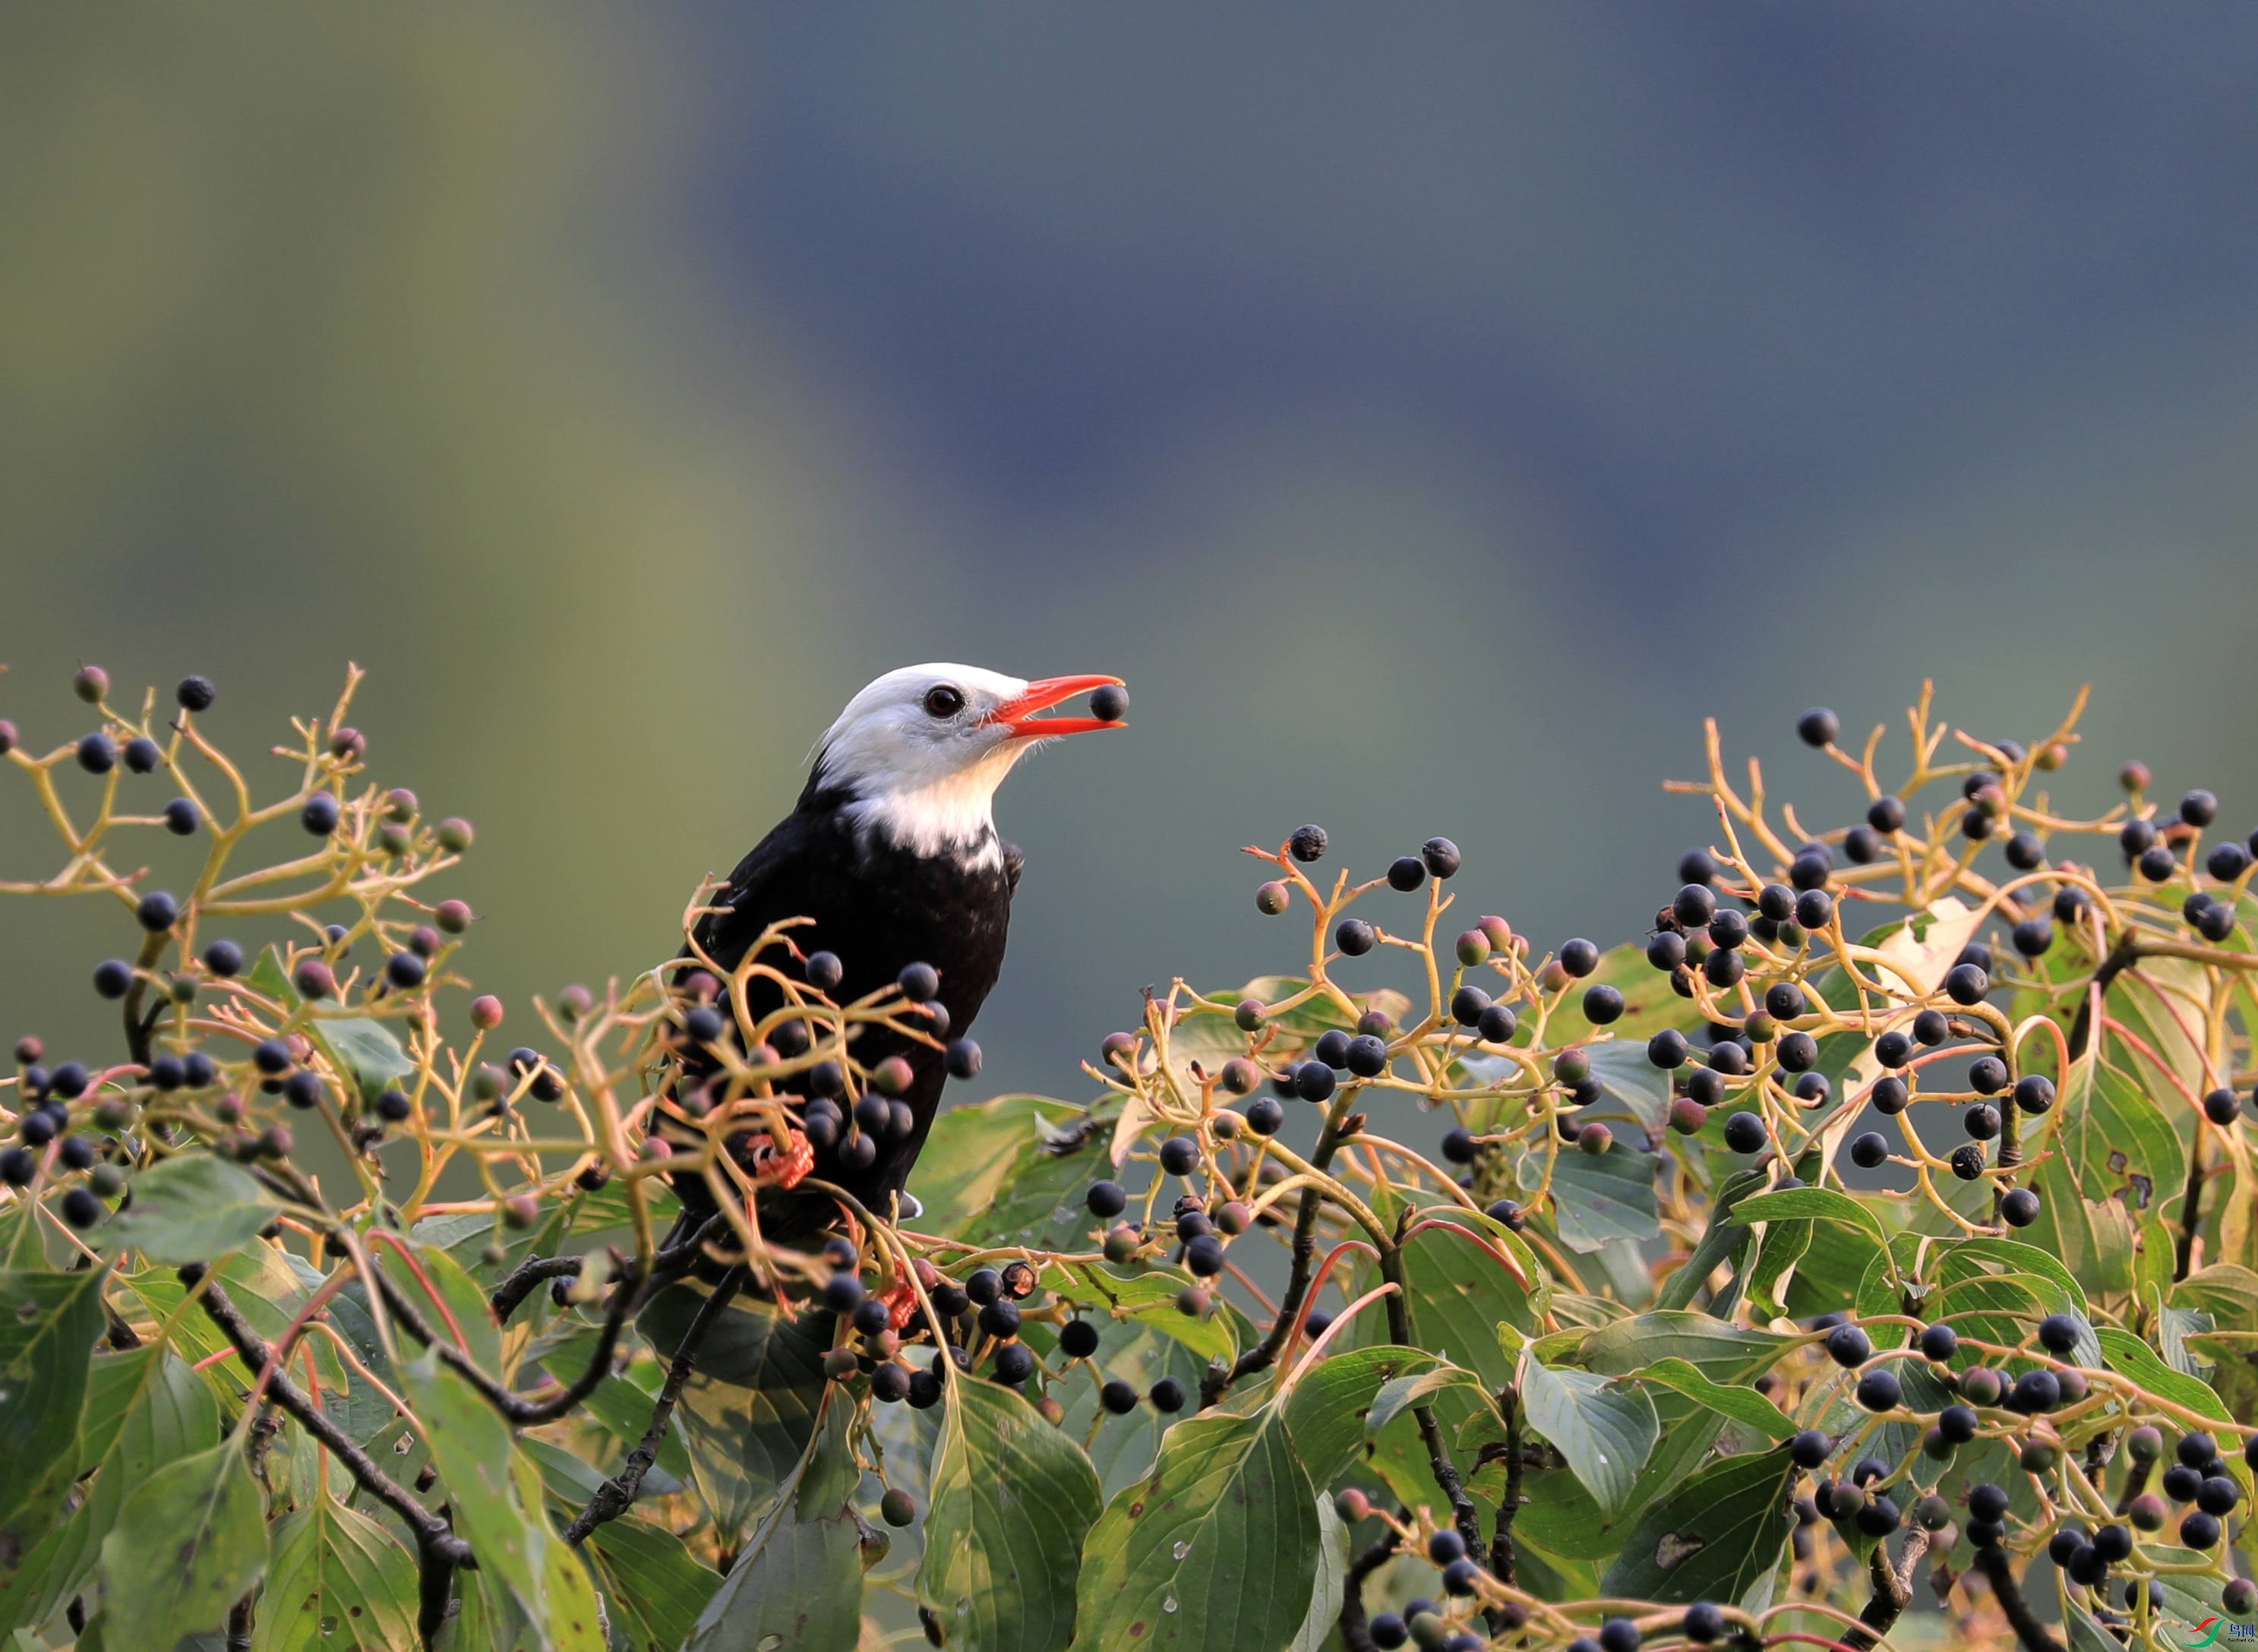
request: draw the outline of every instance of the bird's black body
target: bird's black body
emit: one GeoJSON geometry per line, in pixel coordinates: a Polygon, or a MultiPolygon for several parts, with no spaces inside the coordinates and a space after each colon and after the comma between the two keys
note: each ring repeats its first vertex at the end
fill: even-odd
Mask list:
{"type": "MultiPolygon", "coordinates": [[[[796,917],[813,920],[788,932],[803,954],[828,950],[840,960],[845,977],[829,996],[846,1003],[893,982],[906,966],[921,961],[937,969],[950,1038],[966,1033],[999,975],[1006,943],[1011,903],[1022,865],[1019,851],[994,839],[929,854],[915,854],[851,816],[852,793],[824,784],[820,763],[795,809],[743,858],[693,932],[698,946],[722,967],[733,969],[769,925],[796,917]]],[[[814,1175],[844,1187],[870,1209],[884,1213],[920,1155],[939,1104],[946,1074],[940,1049],[868,1028],[849,1046],[866,1070],[891,1054],[907,1060],[915,1079],[902,1096],[914,1117],[913,1131],[881,1142],[877,1161],[866,1169],[851,1170],[833,1153],[819,1154],[814,1175]]],[[[836,1219],[836,1204],[812,1194],[768,1191],[757,1206],[764,1238],[788,1244],[807,1237],[836,1219]]],[[[749,982],[749,1008],[763,1017],[785,1002],[776,985],[756,975],[749,982]]],[[[701,1205],[702,1187],[683,1189],[692,1209],[701,1205]]],[[[781,966],[791,962],[780,948],[770,956],[781,966]]]]}

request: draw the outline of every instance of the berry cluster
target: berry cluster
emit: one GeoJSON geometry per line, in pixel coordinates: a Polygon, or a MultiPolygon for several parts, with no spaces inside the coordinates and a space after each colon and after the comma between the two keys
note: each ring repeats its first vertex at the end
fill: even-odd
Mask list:
{"type": "Polygon", "coordinates": [[[1188,1644],[1286,1644],[1310,1629],[1349,1648],[1632,1652],[1643,1646],[1874,1645],[1925,1585],[1963,1632],[2154,1643],[2161,1625],[2258,1612],[2237,1542],[2254,1484],[2258,1222],[2252,1217],[2254,859],[2201,790],[2160,811],[2135,764],[2114,807],[2080,818],[2048,795],[2077,742],[2075,715],[2031,746],[1962,735],[1914,708],[1911,763],[1888,783],[1823,710],[1796,729],[1861,795],[1817,831],[1728,773],[1714,728],[1706,778],[1672,786],[1713,812],[1713,839],[1657,876],[1642,939],[1537,942],[1500,916],[1452,917],[1470,868],[1439,835],[1359,880],[1314,824],[1258,849],[1257,912],[1295,920],[1296,969],[1217,992],[1175,981],[1095,1048],[1087,1103],[1013,1095],[928,1117],[941,1082],[981,1073],[925,963],[856,996],[845,962],[777,925],[728,965],[699,947],[710,885],[685,911],[683,954],[634,979],[536,1003],[540,1030],[504,1048],[505,1008],[462,977],[472,908],[440,890],[473,833],[373,783],[347,705],[302,724],[271,801],[204,734],[217,696],[202,677],[126,717],[92,667],[76,679],[99,727],[39,755],[0,723],[0,759],[30,780],[66,848],[62,871],[0,891],[82,894],[118,907],[121,941],[75,966],[121,1018],[116,1051],[55,1051],[25,1037],[0,1095],[0,1218],[25,1217],[6,1287],[32,1302],[79,1258],[117,1262],[85,1332],[159,1343],[209,1321],[219,1402],[323,1453],[413,1542],[434,1630],[471,1577],[440,1457],[414,1474],[331,1429],[331,1411],[444,1415],[417,1372],[444,1367],[506,1421],[618,1460],[621,1423],[586,1424],[585,1402],[640,1385],[655,1431],[566,1526],[571,1542],[664,1494],[670,1518],[637,1536],[740,1568],[717,1604],[767,1629],[760,1566],[735,1542],[813,1498],[849,1592],[891,1541],[863,1513],[921,1546],[912,1592],[928,1639],[972,1647],[1005,1611],[1031,1644],[1135,1648],[1168,1619],[1188,1644]],[[195,839],[202,864],[160,879],[124,851],[137,832],[195,839]],[[263,1276],[229,1253],[263,1244],[293,1285],[254,1315],[235,1306],[263,1276]],[[685,1429],[699,1485],[644,1483],[669,1429],[685,1429]],[[250,843],[267,826],[288,850],[246,869],[250,843]],[[882,1172],[922,1149],[904,1199],[882,1172]],[[1229,1601],[1193,1579],[1245,1578],[1229,1601]]]}

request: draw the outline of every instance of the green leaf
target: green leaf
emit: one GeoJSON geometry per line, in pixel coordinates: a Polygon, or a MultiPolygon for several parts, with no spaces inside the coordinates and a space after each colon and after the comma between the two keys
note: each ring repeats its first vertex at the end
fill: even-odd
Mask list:
{"type": "Polygon", "coordinates": [[[94,1474],[84,1498],[60,1522],[49,1527],[17,1568],[0,1568],[0,1633],[17,1625],[43,1623],[82,1590],[129,1494],[165,1466],[216,1445],[220,1437],[217,1406],[209,1385],[163,1344],[153,1344],[95,1359],[75,1452],[56,1460],[74,1479],[90,1468],[94,1474]]]}
{"type": "Polygon", "coordinates": [[[2198,1270],[2173,1287],[2171,1295],[2174,1305],[2204,1310],[2221,1318],[2240,1318],[2258,1321],[2258,1273],[2235,1264],[2218,1264],[2198,1270]]]}
{"type": "Polygon", "coordinates": [[[398,1368],[402,1386],[428,1433],[455,1525],[479,1559],[474,1580],[493,1624],[508,1626],[511,1647],[541,1648],[541,1652],[606,1652],[602,1616],[590,1577],[576,1555],[550,1528],[543,1512],[539,1469],[516,1448],[511,1429],[463,1377],[429,1353],[398,1368]]]}
{"type": "Polygon", "coordinates": [[[108,1640],[121,1647],[169,1647],[183,1634],[221,1627],[234,1603],[265,1573],[269,1555],[262,1497],[238,1441],[231,1439],[208,1451],[173,1462],[131,1491],[100,1553],[108,1640]]]}
{"type": "Polygon", "coordinates": [[[2134,1213],[2146,1213],[2179,1197],[2185,1176],[2184,1155],[2176,1132],[2154,1101],[2127,1075],[2090,1054],[2073,1066],[2058,1099],[2053,1138],[2087,1200],[2101,1201],[2116,1195],[2134,1213]]]}
{"type": "Polygon", "coordinates": [[[1286,1652],[1323,1652],[1335,1627],[1345,1596],[1347,1563],[1348,1528],[1336,1510],[1331,1497],[1322,1491],[1313,1500],[1319,1531],[1317,1550],[1317,1573],[1307,1614],[1286,1652]]]}
{"type": "MultiPolygon", "coordinates": [[[[1623,1507],[1612,1514],[1603,1510],[1566,1467],[1533,1469],[1524,1477],[1523,1504],[1514,1528],[1516,1538],[1526,1536],[1555,1557],[1604,1561],[1620,1548],[1622,1532],[1648,1507],[1696,1470],[1708,1458],[1729,1425],[1725,1417],[1665,1388],[1653,1395],[1660,1424],[1659,1438],[1623,1507]]],[[[1595,1592],[1599,1576],[1594,1569],[1587,1593],[1595,1592]]]]}
{"type": "MultiPolygon", "coordinates": [[[[1250,997],[1267,1004],[1279,1003],[1302,992],[1309,982],[1303,976],[1260,976],[1213,1005],[1204,1001],[1189,1006],[1170,1035],[1170,1051],[1179,1066],[1197,1059],[1211,1074],[1219,1070],[1222,1061],[1246,1052],[1248,1036],[1237,1028],[1232,1012],[1237,1003],[1250,997]]],[[[1357,1011],[1346,1012],[1329,994],[1320,993],[1270,1018],[1266,1025],[1271,1035],[1265,1054],[1274,1060],[1303,1053],[1326,1030],[1352,1030],[1360,1015],[1376,1009],[1401,1025],[1409,1011],[1409,1001],[1395,990],[1382,989],[1352,996],[1357,1011]]]]}
{"type": "Polygon", "coordinates": [[[1735,1287],[1745,1293],[1755,1318],[1768,1320],[1784,1315],[1786,1309],[1779,1298],[1783,1283],[1789,1280],[1813,1244],[1817,1223],[1807,1218],[1775,1220],[1765,1225],[1755,1258],[1736,1276],[1735,1287]]]}
{"type": "Polygon", "coordinates": [[[1669,1074],[1649,1061],[1644,1045],[1620,1038],[1587,1047],[1591,1079],[1598,1084],[1605,1101],[1580,1113],[1580,1117],[1624,1117],[1655,1131],[1663,1128],[1671,1098],[1669,1074]]]}
{"type": "Polygon", "coordinates": [[[1652,1400],[1637,1386],[1575,1369],[1556,1370],[1524,1355],[1519,1370],[1522,1406],[1530,1428],[1562,1454],[1572,1471],[1604,1513],[1622,1509],[1658,1438],[1658,1423],[1652,1400]]]}
{"type": "Polygon", "coordinates": [[[1402,1243],[1401,1257],[1415,1342],[1478,1376],[1491,1390],[1502,1386],[1512,1376],[1512,1363],[1498,1342],[1497,1326],[1502,1322],[1532,1336],[1542,1328],[1531,1310],[1530,1294],[1498,1251],[1453,1222],[1417,1223],[1402,1243]]]}
{"type": "Polygon", "coordinates": [[[334,1069],[354,1081],[363,1102],[372,1102],[384,1088],[417,1071],[391,1027],[382,1021],[365,1017],[316,1017],[306,1025],[309,1037],[327,1054],[334,1069]]]}
{"type": "Polygon", "coordinates": [[[1741,1224],[1800,1219],[1838,1223],[1862,1231],[1885,1248],[1890,1237],[1877,1215],[1866,1205],[1845,1193],[1828,1188],[1807,1187],[1750,1196],[1739,1202],[1733,1211],[1733,1220],[1741,1224]]]}
{"type": "Polygon", "coordinates": [[[501,1335],[486,1293],[448,1251],[432,1244],[413,1244],[417,1266],[412,1269],[391,1248],[371,1246],[375,1266],[383,1270],[393,1285],[420,1313],[434,1332],[457,1344],[482,1370],[498,1376],[503,1373],[501,1335]]]}
{"type": "Polygon", "coordinates": [[[1770,1183],[1767,1172],[1751,1170],[1739,1173],[1718,1185],[1707,1228],[1690,1256],[1673,1271],[1658,1293],[1655,1306],[1665,1310],[1688,1309],[1715,1269],[1753,1240],[1746,1230],[1736,1224],[1731,1217],[1740,1200],[1759,1192],[1770,1183]]]}
{"type": "Polygon", "coordinates": [[[983,1103],[947,1108],[934,1120],[913,1173],[916,1194],[924,1206],[921,1227],[934,1233],[955,1234],[992,1205],[1022,1151],[1069,1127],[1087,1115],[1087,1108],[1034,1095],[1009,1095],[983,1103]]]}
{"type": "Polygon", "coordinates": [[[1808,1223],[1809,1243],[1797,1260],[1782,1294],[1787,1317],[1799,1319],[1842,1308],[1860,1290],[1870,1267],[1878,1269],[1878,1288],[1893,1291],[1897,1271],[1891,1254],[1860,1230],[1837,1223],[1808,1223]]]}
{"type": "Polygon", "coordinates": [[[2116,1327],[2103,1326],[2096,1333],[2101,1356],[2111,1369],[2132,1379],[2146,1390],[2201,1415],[2233,1428],[2240,1427],[2231,1412],[2207,1383],[2171,1368],[2143,1339],[2116,1327]]]}
{"type": "MultiPolygon", "coordinates": [[[[110,1223],[106,1238],[113,1247],[139,1249],[151,1261],[172,1266],[212,1259],[255,1240],[282,1206],[243,1167],[206,1152],[179,1154],[134,1175],[131,1202],[110,1223]]],[[[113,1620],[113,1639],[120,1632],[113,1620]]]]}
{"type": "Polygon", "coordinates": [[[1625,944],[1602,951],[1595,972],[1577,982],[1577,990],[1566,995],[1546,1020],[1546,1043],[1555,1047],[1604,1033],[1622,1043],[1641,1046],[1656,1032],[1670,1027],[1690,1034],[1702,1025],[1698,1006],[1676,994],[1667,974],[1656,970],[1647,961],[1642,946],[1625,944]],[[1624,1009],[1617,1019],[1603,1029],[1594,1026],[1581,1010],[1587,990],[1597,985],[1612,985],[1623,995],[1624,1009]]]}
{"type": "Polygon", "coordinates": [[[308,1507],[285,1519],[275,1530],[269,1580],[261,1594],[252,1643],[253,1652],[329,1652],[349,1645],[359,1652],[413,1652],[417,1646],[418,1585],[416,1565],[405,1546],[385,1527],[318,1490],[308,1507]]]}
{"type": "Polygon", "coordinates": [[[1435,1364],[1433,1356],[1415,1349],[1381,1345],[1330,1355],[1297,1377],[1283,1400],[1285,1422],[1312,1484],[1322,1492],[1348,1471],[1361,1457],[1366,1437],[1365,1418],[1383,1386],[1435,1364]]]}
{"type": "Polygon", "coordinates": [[[2129,1290],[2132,1280],[2133,1229],[2129,1212],[2120,1200],[2086,1198],[2067,1156],[2058,1151],[2041,1158],[2028,1179],[2041,1202],[2039,1219],[2027,1230],[2037,1244],[2092,1281],[2096,1289],[2106,1293],[2129,1290]]]}
{"type": "Polygon", "coordinates": [[[2022,1339],[2023,1328],[2016,1320],[2032,1321],[2053,1312],[2069,1312],[2078,1318],[2080,1331],[2069,1357],[2088,1367],[2100,1363],[2101,1349],[2077,1305],[2083,1299],[2063,1290],[2051,1275],[1985,1273],[1970,1266],[1967,1259],[1948,1250],[1935,1269],[1942,1288],[1936,1300],[1935,1318],[1948,1319],[1962,1336],[2012,1344],[2022,1339]]]}
{"type": "MultiPolygon", "coordinates": [[[[233,1251],[212,1266],[211,1273],[225,1287],[246,1322],[269,1342],[283,1335],[309,1294],[308,1266],[277,1245],[255,1242],[233,1251]]],[[[187,1291],[171,1267],[150,1267],[124,1277],[124,1281],[154,1316],[172,1323],[172,1341],[183,1355],[195,1361],[221,1353],[242,1381],[250,1379],[224,1336],[199,1308],[182,1310],[187,1291]]],[[[343,1368],[324,1339],[309,1339],[326,1383],[343,1385],[343,1368]]]]}
{"type": "MultiPolygon", "coordinates": [[[[1617,1240],[1642,1241],[1659,1233],[1655,1184],[1661,1162],[1659,1157],[1620,1140],[1599,1156],[1554,1147],[1548,1210],[1563,1244],[1580,1253],[1592,1253],[1617,1240]]],[[[1521,1157],[1516,1174],[1523,1190],[1534,1190],[1544,1180],[1544,1153],[1532,1151],[1521,1157]]]]}
{"type": "Polygon", "coordinates": [[[2063,1615],[2070,1652],[2123,1652],[2126,1644],[2103,1628],[2084,1605],[2070,1602],[2063,1615]]]}
{"type": "Polygon", "coordinates": [[[2085,1294],[2077,1277],[2056,1256],[2039,1245],[2017,1240],[1985,1237],[1970,1237],[1953,1242],[1942,1249],[1956,1270],[1971,1262],[1996,1265],[2000,1272],[2035,1274],[2054,1283],[2078,1314],[2089,1315],[2085,1294]]]}
{"type": "MultiPolygon", "coordinates": [[[[364,1100],[372,1100],[384,1087],[416,1071],[395,1033],[382,1021],[360,1015],[311,1018],[304,1028],[339,1074],[353,1078],[364,1100]]],[[[248,982],[256,990],[294,1011],[304,1002],[283,967],[280,953],[272,946],[263,948],[253,966],[248,982]]]]}
{"type": "MultiPolygon", "coordinates": [[[[828,1343],[765,1304],[740,1296],[714,1322],[675,1414],[687,1438],[697,1485],[726,1541],[757,1521],[792,1475],[815,1430],[827,1386],[820,1365],[828,1343]]],[[[640,1312],[638,1323],[663,1361],[669,1360],[705,1298],[704,1289],[678,1284],[660,1293],[640,1312]]]]}
{"type": "MultiPolygon", "coordinates": [[[[593,1531],[581,1552],[593,1570],[619,1646],[622,1636],[634,1652],[668,1652],[683,1642],[723,1578],[692,1556],[681,1538],[660,1525],[630,1514],[604,1522],[593,1531]]],[[[606,1477],[596,1466],[560,1446],[532,1436],[521,1437],[520,1447],[538,1466],[552,1515],[562,1522],[575,1517],[596,1492],[606,1477]]],[[[888,1467],[899,1476],[899,1460],[889,1450],[888,1467]]],[[[897,1415],[916,1415],[901,1407],[897,1415]]],[[[653,1481],[645,1479],[646,1495],[653,1481]]]]}
{"type": "Polygon", "coordinates": [[[1116,1495],[1090,1535],[1083,1555],[1076,1652],[1145,1652],[1146,1648],[1276,1648],[1295,1637],[1309,1612],[1317,1578],[1317,1547],[1321,1533],[1312,1486],[1275,1408],[1245,1416],[1211,1412],[1177,1423],[1167,1432],[1158,1460],[1147,1478],[1116,1495]]]}
{"type": "Polygon", "coordinates": [[[1367,1436],[1378,1436],[1396,1417],[1415,1406],[1430,1402],[1434,1397],[1447,1391],[1459,1391],[1488,1409],[1502,1429],[1504,1419],[1496,1413],[1494,1394],[1471,1372],[1446,1365],[1390,1379],[1376,1392],[1362,1422],[1367,1436]]]}
{"type": "Polygon", "coordinates": [[[1752,1387],[1718,1384],[1681,1358],[1665,1358],[1636,1373],[1642,1379],[1665,1386],[1756,1431],[1776,1443],[1795,1432],[1795,1424],[1770,1400],[1752,1387]]]}
{"type": "MultiPolygon", "coordinates": [[[[1040,1416],[1023,1398],[1000,1386],[951,1375],[947,1381],[942,1422],[931,1475],[930,1503],[924,1527],[926,1552],[915,1582],[920,1601],[946,1626],[952,1641],[976,1652],[1050,1652],[1075,1637],[1077,1557],[1100,1510],[1097,1476],[1079,1445],[1040,1416]]],[[[1278,1638],[1292,1634],[1290,1620],[1278,1638]]]]}
{"type": "Polygon", "coordinates": [[[684,1652],[852,1652],[859,1636],[863,1582],[858,1533],[842,1499],[830,1501],[807,1494],[817,1483],[837,1485],[842,1467],[852,1472],[844,1407],[832,1403],[802,1456],[786,1474],[771,1505],[694,1624],[684,1652]]]}
{"type": "Polygon", "coordinates": [[[2142,960],[2118,977],[2111,999],[2116,1017],[2161,1058],[2163,1072],[2126,1039],[2110,1032],[2107,1040],[2113,1057],[2144,1087],[2163,1094],[2170,1089],[2165,1072],[2192,1093],[2199,1095],[2209,1087],[2205,1044],[2207,1010],[2214,991],[2205,966],[2195,961],[2157,957],[2142,960]]]}
{"type": "Polygon", "coordinates": [[[1053,1261],[1040,1268],[1040,1283],[1069,1302],[1101,1308],[1113,1319],[1140,1322],[1184,1344],[1204,1361],[1235,1359],[1239,1347],[1233,1316],[1218,1312],[1197,1317],[1185,1315],[1176,1308],[1176,1294],[1194,1280],[1182,1268],[1155,1266],[1134,1274],[1124,1274],[1097,1263],[1053,1261]]]}
{"type": "Polygon", "coordinates": [[[1755,1377],[1784,1355],[1793,1339],[1779,1333],[1735,1326],[1702,1314],[1680,1310],[1658,1310],[1621,1320],[1586,1335],[1579,1351],[1580,1361],[1589,1369],[1610,1375],[1630,1375],[1665,1359],[1681,1358],[1715,1382],[1727,1383],[1755,1377]]]}
{"type": "Polygon", "coordinates": [[[1765,1586],[1780,1562],[1793,1522],[1786,1498],[1795,1469],[1786,1450],[1774,1450],[1721,1459],[1698,1471],[1635,1521],[1602,1582],[1603,1594],[1677,1605],[1703,1599],[1723,1603],[1743,1601],[1765,1586]]]}
{"type": "Polygon", "coordinates": [[[983,1182],[988,1197],[965,1216],[952,1235],[968,1244],[1027,1246],[1045,1250],[1081,1251],[1089,1248],[1085,1231],[1093,1223],[1083,1201],[1088,1183],[1110,1171],[1106,1131],[1111,1122],[1083,1112],[1054,1127],[1047,1123],[1040,1110],[1030,1110],[1030,1129],[1012,1150],[992,1182],[983,1182]]]}
{"type": "Polygon", "coordinates": [[[648,1521],[626,1515],[606,1522],[592,1534],[584,1549],[595,1571],[615,1637],[623,1637],[631,1652],[673,1652],[692,1634],[704,1607],[724,1579],[693,1556],[680,1536],[648,1521]]]}
{"type": "Polygon", "coordinates": [[[2216,1563],[2217,1552],[2200,1553],[2175,1544],[2142,1544],[2145,1556],[2159,1569],[2155,1580],[2162,1589],[2162,1601],[2158,1615],[2168,1622],[2175,1620],[2191,1626],[2225,1613],[2223,1593],[2226,1579],[2208,1570],[2216,1563]]]}
{"type": "Polygon", "coordinates": [[[49,1471],[73,1451],[87,1391],[94,1345],[105,1326],[102,1294],[110,1278],[107,1266],[65,1273],[0,1271],[0,1532],[21,1549],[28,1549],[65,1488],[49,1471]]]}
{"type": "MultiPolygon", "coordinates": [[[[1107,1499],[1146,1474],[1157,1455],[1160,1439],[1171,1418],[1149,1405],[1139,1405],[1124,1417],[1103,1411],[1095,1383],[1066,1384],[1061,1393],[1068,1407],[1062,1426],[1071,1438],[1087,1439],[1090,1458],[1100,1478],[1101,1499],[1107,1499]]],[[[1104,1376],[1121,1379],[1143,1393],[1162,1377],[1175,1378],[1189,1393],[1196,1393],[1204,1367],[1187,1348],[1147,1327],[1140,1326],[1129,1336],[1103,1350],[1104,1376]]],[[[1250,1386],[1243,1383],[1232,1390],[1232,1400],[1239,1398],[1250,1386]]]]}

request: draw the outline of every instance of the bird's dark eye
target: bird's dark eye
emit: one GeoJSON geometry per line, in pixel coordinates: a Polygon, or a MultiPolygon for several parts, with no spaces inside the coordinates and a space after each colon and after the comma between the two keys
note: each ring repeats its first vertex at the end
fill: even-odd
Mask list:
{"type": "Polygon", "coordinates": [[[952,718],[963,709],[966,701],[963,694],[955,687],[942,684],[929,690],[923,700],[924,709],[935,719],[952,718]]]}

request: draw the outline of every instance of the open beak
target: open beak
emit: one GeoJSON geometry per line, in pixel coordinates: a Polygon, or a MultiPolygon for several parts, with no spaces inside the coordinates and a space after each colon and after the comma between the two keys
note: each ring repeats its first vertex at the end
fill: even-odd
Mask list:
{"type": "Polygon", "coordinates": [[[1006,727],[1012,738],[1045,738],[1120,727],[1121,723],[1092,717],[1041,718],[1040,712],[1072,697],[1102,687],[1122,685],[1122,679],[1101,674],[1051,677],[1030,682],[1023,694],[998,706],[987,720],[1006,727]]]}

